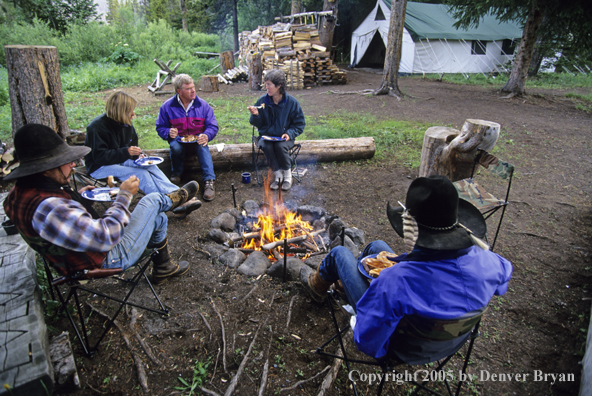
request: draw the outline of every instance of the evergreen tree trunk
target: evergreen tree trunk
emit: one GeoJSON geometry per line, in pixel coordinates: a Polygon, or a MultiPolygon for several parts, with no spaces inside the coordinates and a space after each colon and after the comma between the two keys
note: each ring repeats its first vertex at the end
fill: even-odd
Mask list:
{"type": "Polygon", "coordinates": [[[332,15],[327,15],[322,17],[321,23],[319,29],[319,40],[321,41],[321,45],[327,48],[332,53],[332,47],[334,32],[337,20],[338,6],[338,0],[324,0],[323,11],[333,11],[332,15]]]}
{"type": "Polygon", "coordinates": [[[403,95],[398,86],[398,74],[401,58],[403,39],[403,34],[407,0],[393,0],[391,3],[391,14],[389,28],[387,49],[385,59],[383,78],[381,85],[374,93],[374,95],[388,95],[397,97],[399,100],[403,95]]]}
{"type": "Polygon", "coordinates": [[[7,66],[12,119],[12,135],[22,126],[29,123],[36,123],[45,125],[51,128],[63,138],[70,134],[65,109],[59,67],[57,47],[47,46],[8,45],[4,47],[7,66]]]}
{"type": "Polygon", "coordinates": [[[301,12],[302,12],[302,0],[291,0],[291,15],[297,14],[301,12]]]}
{"type": "Polygon", "coordinates": [[[543,19],[544,13],[543,4],[542,0],[534,0],[527,19],[518,51],[515,56],[510,76],[507,82],[501,90],[501,92],[510,93],[509,97],[525,94],[525,83],[536,42],[538,31],[543,19]]]}
{"type": "Polygon", "coordinates": [[[187,13],[186,0],[179,0],[179,5],[181,10],[182,22],[182,30],[186,32],[188,31],[187,20],[187,13]]]}
{"type": "Polygon", "coordinates": [[[238,52],[239,50],[239,36],[238,27],[237,6],[237,0],[232,0],[232,11],[233,29],[234,49],[234,53],[238,52]]]}

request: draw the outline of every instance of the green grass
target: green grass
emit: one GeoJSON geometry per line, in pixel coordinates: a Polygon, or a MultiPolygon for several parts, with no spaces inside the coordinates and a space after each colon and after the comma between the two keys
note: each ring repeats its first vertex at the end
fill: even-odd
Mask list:
{"type": "Polygon", "coordinates": [[[567,93],[565,96],[568,98],[573,98],[581,100],[584,103],[580,103],[576,104],[576,109],[584,111],[588,113],[592,112],[592,92],[588,93],[587,95],[575,93],[567,93]]]}
{"type": "MultiPolygon", "coordinates": [[[[592,87],[592,77],[590,74],[586,75],[581,74],[573,75],[566,73],[540,73],[538,76],[526,78],[526,89],[535,87],[549,89],[558,88],[592,87]]],[[[441,81],[445,82],[463,85],[496,86],[502,87],[508,80],[508,75],[502,74],[496,76],[492,76],[480,74],[470,74],[468,79],[462,74],[444,74],[441,81]]],[[[433,80],[438,80],[441,76],[437,74],[427,74],[423,76],[414,75],[409,78],[425,78],[433,80]]]]}

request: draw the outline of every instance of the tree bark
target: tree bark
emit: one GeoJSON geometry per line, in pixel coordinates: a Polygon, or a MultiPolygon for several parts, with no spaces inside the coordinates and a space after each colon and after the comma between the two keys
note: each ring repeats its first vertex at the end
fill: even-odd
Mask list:
{"type": "Polygon", "coordinates": [[[302,0],[291,0],[291,15],[297,14],[301,12],[302,12],[302,0]]]}
{"type": "Polygon", "coordinates": [[[187,20],[187,13],[186,0],[179,0],[179,5],[181,10],[182,22],[182,30],[186,32],[188,31],[187,20]]]}
{"type": "Polygon", "coordinates": [[[209,75],[202,75],[201,78],[201,90],[204,92],[217,92],[219,91],[218,82],[218,78],[217,76],[209,75]]]}
{"type": "Polygon", "coordinates": [[[238,52],[240,47],[239,42],[238,18],[237,13],[238,15],[237,6],[237,0],[232,0],[232,13],[233,29],[234,49],[233,53],[234,53],[238,52]]]}
{"type": "Polygon", "coordinates": [[[374,93],[374,95],[384,95],[386,94],[397,97],[399,100],[403,95],[398,86],[398,72],[400,64],[403,39],[403,34],[407,0],[393,0],[391,3],[391,14],[389,28],[388,41],[384,67],[383,78],[381,85],[374,93]]]}
{"type": "MultiPolygon", "coordinates": [[[[376,148],[373,137],[362,137],[360,138],[330,139],[322,140],[307,140],[295,141],[302,145],[297,161],[299,165],[321,162],[347,161],[373,158],[376,148]]],[[[231,144],[223,145],[219,151],[217,144],[210,144],[209,149],[212,156],[213,164],[216,169],[224,169],[242,167],[250,167],[252,163],[252,146],[249,142],[244,144],[231,144]]],[[[164,171],[170,173],[170,149],[160,149],[156,150],[145,150],[146,155],[163,157],[165,161],[158,166],[164,171]]],[[[200,169],[196,155],[187,155],[184,162],[186,171],[194,172],[200,169]]]]}
{"type": "Polygon", "coordinates": [[[510,76],[507,82],[501,90],[501,92],[510,93],[510,96],[521,95],[525,93],[525,82],[529,69],[531,59],[533,54],[539,28],[543,20],[544,12],[544,5],[542,0],[534,0],[527,19],[518,51],[515,57],[510,76]]]}
{"type": "Polygon", "coordinates": [[[437,174],[447,176],[452,182],[470,177],[473,169],[474,159],[479,149],[490,151],[495,145],[499,136],[500,124],[493,122],[475,119],[466,119],[461,131],[451,128],[439,126],[428,128],[424,136],[421,158],[419,177],[425,177],[437,174]]]}
{"type": "Polygon", "coordinates": [[[323,11],[331,11],[334,13],[331,15],[322,16],[322,17],[319,29],[319,38],[321,45],[327,48],[330,53],[332,53],[332,46],[335,28],[337,20],[338,8],[338,0],[324,0],[323,11]]]}
{"type": "Polygon", "coordinates": [[[262,87],[262,75],[263,69],[261,59],[261,54],[257,52],[253,57],[251,62],[249,66],[249,86],[252,91],[260,91],[262,87]]]}
{"type": "Polygon", "coordinates": [[[36,123],[45,125],[51,128],[63,138],[70,134],[65,109],[60,76],[58,55],[56,47],[43,46],[8,45],[4,47],[5,51],[8,74],[9,90],[12,118],[12,135],[22,126],[29,123],[36,123]]]}
{"type": "Polygon", "coordinates": [[[235,67],[234,56],[233,52],[231,51],[226,51],[219,54],[220,62],[221,74],[224,74],[235,67]]]}

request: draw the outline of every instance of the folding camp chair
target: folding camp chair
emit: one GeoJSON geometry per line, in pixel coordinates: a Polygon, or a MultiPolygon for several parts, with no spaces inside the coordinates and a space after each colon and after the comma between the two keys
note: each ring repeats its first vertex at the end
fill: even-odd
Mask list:
{"type": "Polygon", "coordinates": [[[98,269],[79,271],[70,275],[53,278],[51,267],[63,273],[64,269],[51,264],[44,258],[44,265],[51,296],[54,301],[57,296],[60,305],[58,312],[65,312],[82,347],[86,356],[92,358],[96,352],[101,341],[108,332],[122,309],[127,305],[165,315],[169,313],[168,309],[164,307],[145,272],[152,261],[152,256],[158,251],[154,250],[147,250],[137,263],[127,270],[132,272],[135,267],[138,271],[128,279],[124,278],[124,271],[120,269],[98,269]],[[90,316],[85,317],[83,307],[80,300],[79,292],[85,292],[92,296],[96,295],[115,302],[117,307],[115,312],[108,321],[104,329],[91,347],[89,340],[89,332],[87,328],[87,321],[90,316]],[[119,296],[107,294],[101,291],[87,286],[90,282],[104,279],[113,278],[125,283],[129,290],[122,300],[119,296]],[[155,299],[157,308],[152,308],[132,302],[130,299],[141,279],[145,280],[155,299]],[[65,298],[60,290],[60,285],[69,288],[65,298]],[[77,324],[71,312],[74,312],[74,307],[80,323],[77,324]]]}
{"type": "Polygon", "coordinates": [[[106,187],[107,183],[106,179],[102,180],[94,178],[87,174],[85,166],[78,166],[74,168],[75,173],[72,177],[73,184],[76,191],[85,186],[106,187]]]}
{"type": "MultiPolygon", "coordinates": [[[[256,177],[257,184],[262,187],[265,177],[261,169],[266,163],[265,155],[258,145],[260,137],[256,133],[256,129],[257,128],[253,127],[252,138],[252,164],[256,177]]],[[[289,154],[291,159],[291,166],[292,172],[297,166],[297,157],[299,153],[301,148],[301,144],[295,142],[295,145],[289,150],[289,154]]],[[[293,172],[291,177],[301,183],[301,178],[297,174],[293,172]]]]}
{"type": "Polygon", "coordinates": [[[511,186],[514,169],[513,165],[499,159],[495,156],[483,150],[479,149],[477,152],[470,178],[453,182],[459,193],[459,197],[470,202],[481,211],[487,221],[488,219],[501,208],[502,210],[493,240],[491,244],[491,250],[493,251],[502,223],[506,208],[509,202],[508,199],[511,186]],[[505,197],[503,200],[498,198],[488,191],[475,181],[475,171],[478,164],[489,170],[492,174],[507,182],[507,188],[505,188],[505,197]]]}
{"type": "MultiPolygon", "coordinates": [[[[381,367],[382,375],[377,394],[381,396],[387,372],[393,381],[395,379],[415,385],[413,396],[423,390],[434,395],[443,396],[434,387],[428,388],[426,383],[439,384],[444,383],[448,396],[453,395],[449,381],[456,379],[458,382],[455,395],[459,395],[473,347],[475,338],[479,335],[479,327],[481,319],[487,307],[469,312],[462,316],[454,319],[436,319],[413,315],[404,316],[395,330],[386,356],[380,359],[366,360],[353,359],[348,357],[342,336],[351,328],[349,322],[340,328],[336,317],[332,293],[328,293],[327,301],[331,312],[336,333],[315,352],[319,354],[344,360],[348,373],[352,372],[349,364],[354,363],[381,367]],[[464,355],[464,362],[461,372],[444,372],[445,365],[468,343],[467,351],[464,355]],[[423,373],[420,377],[404,375],[409,371],[401,372],[394,368],[400,365],[418,365],[428,364],[436,361],[437,365],[420,369],[423,373]],[[325,348],[337,338],[343,356],[326,352],[325,348]]],[[[359,395],[354,380],[352,384],[355,395],[359,395]]]]}

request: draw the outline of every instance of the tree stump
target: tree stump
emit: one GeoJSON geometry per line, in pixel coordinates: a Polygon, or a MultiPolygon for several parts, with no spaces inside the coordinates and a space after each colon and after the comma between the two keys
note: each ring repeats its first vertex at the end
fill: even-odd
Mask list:
{"type": "Polygon", "coordinates": [[[231,51],[226,51],[219,54],[220,60],[221,74],[225,74],[227,71],[232,69],[235,67],[234,56],[233,52],[231,51]]]}
{"type": "Polygon", "coordinates": [[[217,92],[219,91],[218,84],[218,77],[216,76],[208,75],[205,75],[201,76],[201,90],[205,92],[217,92]]]}
{"type": "Polygon", "coordinates": [[[263,69],[261,59],[261,54],[257,53],[257,54],[253,55],[252,60],[249,67],[249,86],[252,91],[257,91],[261,90],[262,80],[262,75],[263,69]]]}
{"type": "Polygon", "coordinates": [[[12,119],[12,135],[22,126],[29,123],[36,123],[45,125],[53,129],[63,138],[69,134],[69,129],[65,109],[60,76],[58,55],[56,47],[49,46],[8,45],[4,47],[7,66],[12,119]]]}
{"type": "Polygon", "coordinates": [[[500,124],[493,122],[468,118],[463,125],[461,132],[455,129],[440,126],[428,128],[424,136],[419,176],[424,177],[437,174],[446,176],[452,181],[461,180],[471,176],[475,157],[478,149],[489,151],[495,146],[500,133],[500,124]]]}

